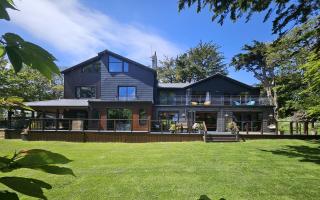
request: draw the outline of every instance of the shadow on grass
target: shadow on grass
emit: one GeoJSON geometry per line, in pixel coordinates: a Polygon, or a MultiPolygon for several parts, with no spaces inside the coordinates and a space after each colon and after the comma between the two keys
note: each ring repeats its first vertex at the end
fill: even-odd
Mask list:
{"type": "MultiPolygon", "coordinates": [[[[0,156],[0,172],[5,173],[17,170],[24,168],[41,171],[46,173],[58,175],[68,175],[75,176],[72,169],[65,167],[61,167],[57,165],[63,164],[67,164],[72,161],[61,154],[52,152],[46,150],[40,149],[32,149],[30,150],[24,150],[14,153],[13,157],[4,156],[0,156]]],[[[49,190],[53,187],[48,183],[38,179],[22,177],[5,176],[0,178],[0,183],[6,186],[15,192],[4,190],[0,190],[0,199],[14,200],[18,200],[19,198],[16,192],[32,197],[40,199],[47,199],[44,193],[43,189],[49,190]]]]}
{"type": "MultiPolygon", "coordinates": [[[[261,150],[265,152],[270,152],[276,155],[280,155],[289,157],[290,158],[300,158],[300,160],[298,161],[305,162],[311,162],[316,164],[320,164],[320,146],[314,147],[303,145],[296,146],[294,145],[288,145],[283,148],[284,149],[274,150],[261,150]]],[[[310,143],[314,144],[318,144],[320,145],[319,141],[310,141],[310,143]]]]}
{"type": "MultiPolygon", "coordinates": [[[[210,198],[206,195],[201,195],[198,200],[214,200],[210,198]]],[[[227,200],[225,198],[221,198],[218,200],[227,200]]]]}

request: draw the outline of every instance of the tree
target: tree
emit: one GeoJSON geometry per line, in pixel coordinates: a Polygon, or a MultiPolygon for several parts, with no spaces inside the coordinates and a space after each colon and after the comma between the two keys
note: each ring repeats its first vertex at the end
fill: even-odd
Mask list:
{"type": "MultiPolygon", "coordinates": [[[[59,69],[55,63],[56,58],[44,49],[37,45],[30,42],[26,41],[18,35],[13,33],[6,33],[0,37],[0,58],[6,55],[13,67],[16,73],[22,70],[23,66],[27,66],[31,68],[35,69],[49,79],[51,79],[53,74],[60,74],[59,69]]],[[[6,10],[6,9],[10,9],[17,10],[14,5],[13,0],[0,0],[0,19],[10,20],[10,18],[6,10]]]]}
{"type": "Polygon", "coordinates": [[[221,52],[219,52],[219,46],[211,42],[204,42],[200,41],[200,43],[195,47],[190,49],[185,53],[177,57],[176,62],[176,78],[178,82],[187,82],[198,81],[205,78],[210,76],[216,74],[216,73],[227,74],[226,66],[223,62],[224,58],[221,52]]]}
{"type": "Polygon", "coordinates": [[[172,83],[176,82],[175,64],[175,59],[173,58],[165,57],[164,60],[160,61],[160,66],[157,70],[158,80],[159,78],[160,82],[167,83],[172,83]]]}
{"type": "Polygon", "coordinates": [[[0,93],[2,97],[18,96],[22,98],[26,101],[37,101],[53,99],[61,98],[63,96],[63,92],[62,77],[55,75],[50,82],[41,74],[37,71],[33,69],[25,67],[17,74],[15,72],[13,68],[9,65],[2,65],[0,62],[0,93]]]}
{"type": "Polygon", "coordinates": [[[250,0],[179,0],[178,7],[179,11],[183,10],[186,6],[190,7],[196,4],[197,12],[199,12],[205,9],[209,9],[209,11],[213,13],[212,17],[212,21],[218,20],[218,23],[223,24],[225,19],[228,17],[233,21],[236,21],[246,15],[246,21],[249,21],[252,15],[256,13],[260,13],[266,11],[263,22],[267,21],[274,12],[275,16],[273,20],[273,25],[272,30],[274,34],[278,33],[282,34],[287,31],[283,29],[289,25],[298,25],[304,23],[314,16],[318,15],[320,12],[320,0],[300,0],[296,1],[282,0],[266,0],[262,1],[250,0]]]}

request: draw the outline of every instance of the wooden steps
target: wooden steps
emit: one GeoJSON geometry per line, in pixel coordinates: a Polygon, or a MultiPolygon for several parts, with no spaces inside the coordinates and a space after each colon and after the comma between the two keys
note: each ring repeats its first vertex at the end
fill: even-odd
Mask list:
{"type": "Polygon", "coordinates": [[[205,142],[237,142],[239,141],[239,137],[236,136],[238,135],[224,134],[207,134],[204,139],[205,142]]]}

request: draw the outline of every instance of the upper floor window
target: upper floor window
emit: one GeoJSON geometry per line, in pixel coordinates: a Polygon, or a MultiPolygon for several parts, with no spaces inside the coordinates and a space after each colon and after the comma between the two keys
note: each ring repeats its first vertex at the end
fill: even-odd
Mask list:
{"type": "Polygon", "coordinates": [[[100,62],[97,62],[93,63],[93,64],[82,67],[82,72],[95,73],[101,72],[100,71],[100,62]]]}
{"type": "Polygon", "coordinates": [[[80,87],[76,87],[76,98],[96,98],[96,90],[94,86],[78,86],[80,87]]]}
{"type": "Polygon", "coordinates": [[[118,90],[118,94],[119,100],[132,100],[136,99],[136,87],[129,86],[131,87],[124,86],[120,86],[118,90]]]}
{"type": "Polygon", "coordinates": [[[129,65],[128,63],[121,60],[112,56],[109,56],[109,61],[108,65],[109,69],[109,72],[128,72],[129,70],[129,65]]]}

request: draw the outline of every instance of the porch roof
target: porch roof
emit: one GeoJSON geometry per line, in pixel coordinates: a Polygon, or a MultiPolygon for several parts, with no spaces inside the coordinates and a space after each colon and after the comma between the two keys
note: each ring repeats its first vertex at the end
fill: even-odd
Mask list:
{"type": "Polygon", "coordinates": [[[26,102],[25,105],[32,107],[88,107],[88,99],[58,99],[54,100],[40,101],[30,102],[26,102]]]}

